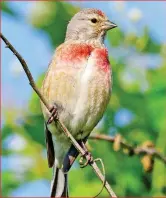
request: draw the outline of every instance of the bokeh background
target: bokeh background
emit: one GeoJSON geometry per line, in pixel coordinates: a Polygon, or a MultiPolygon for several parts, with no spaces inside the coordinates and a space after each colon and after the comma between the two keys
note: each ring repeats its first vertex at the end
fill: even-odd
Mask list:
{"type": "MultiPolygon", "coordinates": [[[[111,64],[113,69],[113,90],[112,97],[104,117],[94,131],[103,134],[114,136],[120,133],[125,140],[133,145],[153,145],[166,156],[166,113],[165,109],[166,105],[166,32],[165,24],[166,14],[166,6],[165,2],[129,2],[125,1],[97,2],[9,2],[1,2],[2,16],[1,26],[2,32],[22,55],[27,62],[36,82],[40,85],[54,50],[64,39],[66,26],[71,17],[81,8],[88,7],[98,8],[103,10],[118,27],[108,33],[106,43],[109,50],[111,64]]],[[[38,98],[29,86],[28,81],[24,72],[16,57],[8,50],[2,41],[1,48],[2,84],[2,127],[2,156],[1,160],[2,166],[2,196],[49,196],[49,190],[52,171],[47,165],[44,139],[43,122],[38,98]]],[[[162,196],[166,195],[166,168],[163,162],[156,159],[153,165],[147,156],[142,157],[138,156],[130,156],[122,149],[116,151],[111,143],[90,140],[89,144],[91,151],[95,157],[101,157],[105,165],[107,179],[118,196],[162,196]]],[[[80,169],[77,161],[69,174],[71,196],[96,196],[102,185],[90,168],[80,169]]],[[[108,196],[107,192],[104,189],[101,195],[108,196]]]]}

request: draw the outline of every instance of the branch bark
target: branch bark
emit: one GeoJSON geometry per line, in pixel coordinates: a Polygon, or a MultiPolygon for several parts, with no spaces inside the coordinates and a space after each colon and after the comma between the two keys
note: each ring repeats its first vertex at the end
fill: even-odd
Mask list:
{"type": "MultiPolygon", "coordinates": [[[[9,48],[14,54],[17,57],[21,64],[26,74],[29,81],[29,83],[36,93],[40,99],[50,112],[51,107],[50,106],[37,87],[29,69],[28,66],[25,61],[22,57],[16,50],[13,46],[1,32],[0,35],[1,39],[5,42],[7,48],[9,48]]],[[[105,181],[105,177],[100,170],[97,165],[95,161],[92,161],[92,162],[88,164],[91,166],[98,177],[102,182],[104,185],[105,183],[105,188],[111,197],[117,197],[116,195],[107,181],[105,181]]],[[[86,156],[85,153],[85,152],[82,148],[77,142],[68,130],[61,121],[62,120],[58,119],[53,121],[60,123],[59,124],[65,134],[70,140],[72,143],[82,156],[86,156]]],[[[88,158],[87,159],[88,161],[88,158]]]]}

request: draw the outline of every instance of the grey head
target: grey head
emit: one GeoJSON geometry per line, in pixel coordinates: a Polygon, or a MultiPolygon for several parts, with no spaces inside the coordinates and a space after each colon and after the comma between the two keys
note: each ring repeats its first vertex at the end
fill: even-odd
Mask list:
{"type": "Polygon", "coordinates": [[[76,40],[84,42],[91,41],[96,41],[103,42],[105,35],[107,31],[116,27],[118,27],[112,22],[111,22],[103,12],[97,9],[84,9],[82,10],[73,16],[67,27],[66,36],[65,41],[72,40],[76,40]]]}

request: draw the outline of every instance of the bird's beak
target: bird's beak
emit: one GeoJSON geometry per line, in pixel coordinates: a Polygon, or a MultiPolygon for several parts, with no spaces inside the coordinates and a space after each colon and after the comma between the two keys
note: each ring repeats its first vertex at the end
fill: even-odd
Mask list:
{"type": "Polygon", "coordinates": [[[114,28],[118,26],[114,23],[108,20],[104,22],[104,28],[105,30],[109,30],[114,28]]]}

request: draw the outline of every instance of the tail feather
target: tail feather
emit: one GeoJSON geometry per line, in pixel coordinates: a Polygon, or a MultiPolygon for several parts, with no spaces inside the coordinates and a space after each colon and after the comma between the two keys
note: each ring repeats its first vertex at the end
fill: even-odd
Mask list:
{"type": "MultiPolygon", "coordinates": [[[[69,197],[68,194],[68,177],[67,173],[70,169],[72,165],[77,157],[79,153],[76,148],[72,145],[71,146],[64,159],[62,169],[59,169],[57,166],[57,161],[55,160],[54,164],[54,168],[53,173],[54,171],[53,178],[51,184],[51,197],[69,197]]],[[[88,137],[88,136],[82,140],[81,140],[77,142],[81,145],[82,141],[85,143],[88,137]]]]}
{"type": "Polygon", "coordinates": [[[54,173],[52,182],[51,187],[51,193],[50,197],[68,197],[68,187],[67,178],[67,174],[62,171],[64,170],[57,168],[59,167],[54,167],[54,173]]]}

